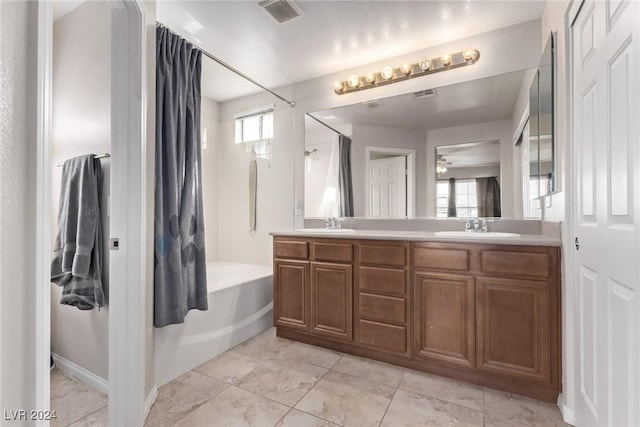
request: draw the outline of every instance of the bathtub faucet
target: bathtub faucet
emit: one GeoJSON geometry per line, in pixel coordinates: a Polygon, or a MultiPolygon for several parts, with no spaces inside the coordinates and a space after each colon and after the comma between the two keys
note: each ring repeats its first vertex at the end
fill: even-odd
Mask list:
{"type": "Polygon", "coordinates": [[[327,218],[325,221],[326,228],[329,229],[341,229],[342,220],[341,218],[331,217],[332,218],[327,218]]]}

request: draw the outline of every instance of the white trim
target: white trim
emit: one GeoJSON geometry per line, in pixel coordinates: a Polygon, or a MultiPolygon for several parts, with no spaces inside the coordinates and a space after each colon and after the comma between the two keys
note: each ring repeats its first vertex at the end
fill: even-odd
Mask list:
{"type": "Polygon", "coordinates": [[[254,116],[271,112],[275,111],[275,104],[273,103],[265,106],[256,108],[242,112],[234,114],[234,120],[247,118],[248,117],[254,116]]]}
{"type": "Polygon", "coordinates": [[[512,140],[514,147],[517,143],[523,131],[526,124],[529,119],[530,111],[530,106],[531,105],[527,104],[524,110],[512,139],[512,140]]]}
{"type": "MultiPolygon", "coordinates": [[[[37,92],[36,155],[37,159],[36,192],[36,267],[34,296],[35,300],[35,367],[35,404],[37,409],[46,410],[50,409],[50,378],[49,365],[50,343],[50,253],[51,218],[50,193],[50,145],[52,86],[52,67],[53,11],[51,2],[38,2],[37,70],[37,92]]],[[[48,425],[48,421],[38,420],[35,425],[48,425]]]]}
{"type": "Polygon", "coordinates": [[[146,399],[145,398],[144,411],[144,416],[145,420],[146,418],[150,412],[150,411],[158,396],[158,388],[156,384],[154,384],[146,399]]]}
{"type": "Polygon", "coordinates": [[[570,424],[576,426],[575,417],[575,413],[573,408],[568,407],[566,403],[564,393],[559,393],[558,400],[557,404],[559,408],[565,423],[570,424]]]}
{"type": "Polygon", "coordinates": [[[568,6],[565,15],[566,19],[567,29],[571,27],[575,21],[581,8],[584,3],[584,0],[570,0],[570,4],[568,6]]]}
{"type": "Polygon", "coordinates": [[[108,384],[108,380],[103,378],[84,368],[66,359],[55,353],[51,353],[57,368],[70,375],[76,378],[99,391],[102,393],[107,394],[109,389],[108,384]]]}
{"type": "Polygon", "coordinates": [[[406,156],[407,160],[407,217],[411,218],[415,217],[416,195],[415,159],[416,151],[411,149],[384,147],[366,146],[365,149],[365,194],[365,212],[367,217],[370,217],[369,173],[370,153],[375,152],[401,155],[406,156]]]}
{"type": "Polygon", "coordinates": [[[143,1],[108,0],[112,8],[111,73],[111,144],[112,158],[111,181],[111,238],[120,238],[119,250],[110,252],[110,284],[109,347],[109,425],[140,426],[144,425],[145,385],[145,362],[146,270],[146,217],[147,213],[146,198],[147,149],[146,136],[146,20],[143,1]]]}
{"type": "MultiPolygon", "coordinates": [[[[573,240],[575,236],[574,223],[574,210],[576,206],[574,187],[574,162],[573,153],[574,149],[573,132],[573,64],[571,59],[573,54],[573,45],[572,26],[580,7],[573,7],[577,4],[582,5],[583,0],[574,0],[565,8],[564,43],[564,49],[566,97],[566,117],[567,123],[565,136],[567,143],[563,172],[565,180],[564,192],[565,196],[565,221],[562,236],[561,292],[562,356],[562,402],[564,407],[560,408],[567,423],[575,424],[575,410],[579,392],[578,373],[578,359],[576,355],[576,313],[574,273],[574,252],[573,240]]],[[[559,64],[559,55],[555,55],[558,60],[559,64]]]]}

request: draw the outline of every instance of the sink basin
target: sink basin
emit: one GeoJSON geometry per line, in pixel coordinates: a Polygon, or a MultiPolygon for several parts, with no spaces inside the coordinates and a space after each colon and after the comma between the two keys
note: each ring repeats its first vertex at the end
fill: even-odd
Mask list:
{"type": "Polygon", "coordinates": [[[478,238],[514,238],[522,236],[518,233],[500,232],[477,232],[455,231],[441,231],[433,233],[437,236],[448,237],[478,238]]]}
{"type": "Polygon", "coordinates": [[[353,233],[356,231],[353,229],[338,229],[318,228],[305,228],[296,230],[300,232],[311,233],[334,234],[338,234],[342,233],[344,234],[353,233]]]}

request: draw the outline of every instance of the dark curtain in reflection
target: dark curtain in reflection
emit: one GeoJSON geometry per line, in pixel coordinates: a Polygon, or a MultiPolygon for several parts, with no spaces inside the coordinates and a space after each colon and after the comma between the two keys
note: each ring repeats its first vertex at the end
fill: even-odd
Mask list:
{"type": "Polygon", "coordinates": [[[485,178],[476,178],[476,187],[478,211],[478,217],[501,217],[501,210],[500,187],[496,177],[489,177],[485,178]]]}
{"type": "Polygon", "coordinates": [[[455,178],[449,178],[449,189],[448,204],[447,217],[457,217],[456,210],[456,191],[455,178]]]}
{"type": "Polygon", "coordinates": [[[341,134],[339,137],[339,177],[340,217],[354,217],[353,196],[352,174],[351,161],[351,138],[341,134]]]}

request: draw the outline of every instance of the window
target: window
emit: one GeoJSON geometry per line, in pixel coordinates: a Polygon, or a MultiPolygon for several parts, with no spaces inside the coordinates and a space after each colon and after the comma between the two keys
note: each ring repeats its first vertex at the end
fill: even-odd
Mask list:
{"type": "MultiPolygon", "coordinates": [[[[456,217],[476,217],[478,212],[477,207],[476,184],[475,179],[460,179],[455,181],[456,195],[456,217]]],[[[438,180],[436,186],[437,194],[436,217],[447,217],[448,211],[449,188],[449,184],[448,180],[438,180]]]]}
{"type": "Polygon", "coordinates": [[[255,151],[256,156],[263,158],[269,158],[271,154],[271,141],[273,138],[273,133],[274,105],[256,109],[235,115],[235,143],[240,144],[244,143],[247,147],[247,152],[255,151]]]}
{"type": "Polygon", "coordinates": [[[448,209],[449,184],[447,180],[438,180],[436,186],[437,184],[437,194],[436,217],[447,217],[448,209]]]}

